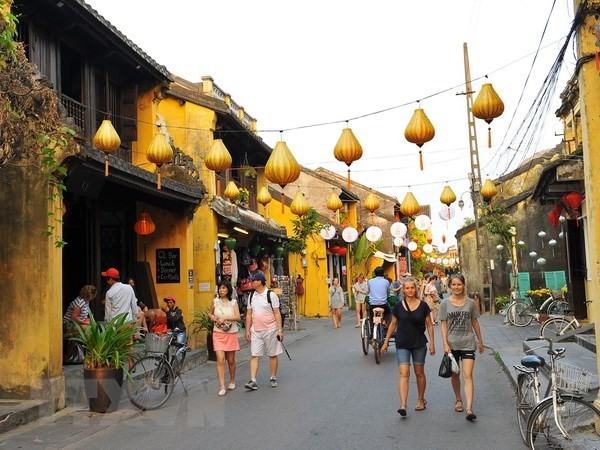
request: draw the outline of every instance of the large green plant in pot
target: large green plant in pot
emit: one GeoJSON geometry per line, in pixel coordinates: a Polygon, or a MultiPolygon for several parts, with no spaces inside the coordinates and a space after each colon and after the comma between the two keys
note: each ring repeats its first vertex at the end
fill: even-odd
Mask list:
{"type": "Polygon", "coordinates": [[[84,354],[84,386],[91,411],[104,413],[116,410],[120,400],[123,381],[123,374],[134,351],[133,338],[138,331],[135,321],[127,321],[127,314],[123,313],[118,315],[108,322],[98,322],[90,313],[90,323],[85,329],[76,323],[78,334],[70,339],[80,344],[84,354]]]}

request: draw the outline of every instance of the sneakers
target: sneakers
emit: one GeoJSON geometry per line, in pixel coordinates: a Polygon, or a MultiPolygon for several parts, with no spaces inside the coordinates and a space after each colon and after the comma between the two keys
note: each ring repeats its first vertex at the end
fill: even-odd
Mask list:
{"type": "Polygon", "coordinates": [[[276,388],[278,385],[277,381],[275,377],[272,377],[270,380],[270,387],[272,388],[276,388]]]}
{"type": "Polygon", "coordinates": [[[244,387],[247,389],[252,390],[257,390],[258,388],[257,384],[255,380],[251,380],[247,382],[244,387]]]}

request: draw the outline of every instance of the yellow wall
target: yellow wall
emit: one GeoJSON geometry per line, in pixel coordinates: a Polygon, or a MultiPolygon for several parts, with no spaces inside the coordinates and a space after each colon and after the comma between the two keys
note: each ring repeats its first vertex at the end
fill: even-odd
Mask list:
{"type": "MultiPolygon", "coordinates": [[[[328,286],[325,280],[327,276],[327,270],[326,247],[325,241],[317,233],[312,240],[310,237],[307,241],[306,255],[296,255],[292,254],[288,255],[289,273],[294,279],[298,273],[304,278],[304,282],[305,294],[298,299],[298,305],[300,313],[310,317],[319,316],[328,316],[329,312],[328,305],[328,286]],[[306,258],[308,263],[308,267],[302,269],[302,258],[306,258]]],[[[269,205],[270,213],[270,217],[279,224],[286,227],[288,237],[293,235],[293,228],[291,220],[295,220],[298,217],[292,214],[288,206],[285,206],[285,211],[282,215],[281,208],[280,198],[274,199],[269,205]]]]}

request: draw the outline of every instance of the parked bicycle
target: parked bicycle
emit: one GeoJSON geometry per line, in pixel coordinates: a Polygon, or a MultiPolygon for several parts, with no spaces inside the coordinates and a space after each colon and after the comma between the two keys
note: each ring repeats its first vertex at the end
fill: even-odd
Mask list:
{"type": "Polygon", "coordinates": [[[381,359],[381,348],[385,339],[386,332],[384,331],[383,318],[384,308],[373,308],[373,318],[366,317],[362,319],[361,330],[361,340],[363,352],[367,356],[371,345],[373,348],[376,364],[379,364],[381,359]]]}
{"type": "Polygon", "coordinates": [[[170,333],[146,333],[146,354],[134,363],[130,371],[126,384],[126,392],[133,405],[143,410],[151,410],[159,408],[170,398],[176,384],[180,381],[186,395],[187,391],[183,382],[181,372],[187,351],[187,344],[178,343],[175,335],[170,333]]]}
{"type": "Polygon", "coordinates": [[[517,414],[521,437],[531,449],[566,449],[587,449],[600,448],[600,438],[595,429],[595,421],[600,418],[600,411],[592,404],[582,399],[582,395],[587,393],[592,383],[597,383],[597,376],[578,366],[557,362],[566,353],[564,348],[553,348],[553,340],[546,338],[527,338],[527,341],[544,340],[548,342],[548,354],[550,358],[550,379],[544,398],[540,398],[540,369],[546,365],[545,360],[537,355],[525,355],[521,360],[521,364],[513,366],[519,372],[517,380],[517,414]]]}
{"type": "Polygon", "coordinates": [[[556,317],[565,316],[571,309],[568,302],[564,300],[557,294],[552,293],[542,304],[539,309],[535,307],[531,298],[527,297],[524,299],[515,301],[510,304],[506,312],[507,317],[510,323],[515,326],[524,327],[528,325],[535,319],[540,323],[544,312],[547,316],[556,317]]]}
{"type": "Polygon", "coordinates": [[[544,322],[541,328],[541,335],[546,338],[555,339],[562,336],[567,333],[575,330],[582,327],[579,321],[573,316],[569,316],[565,317],[557,317],[551,318],[544,322]]]}

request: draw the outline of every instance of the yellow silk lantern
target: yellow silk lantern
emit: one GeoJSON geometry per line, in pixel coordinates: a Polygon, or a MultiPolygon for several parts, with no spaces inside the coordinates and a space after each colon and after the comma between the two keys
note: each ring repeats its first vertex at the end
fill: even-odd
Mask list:
{"type": "Polygon", "coordinates": [[[495,196],[498,192],[498,190],[492,180],[488,178],[484,183],[482,188],[480,192],[482,196],[485,200],[489,200],[495,196]]]}
{"type": "Polygon", "coordinates": [[[423,170],[423,160],[421,148],[425,143],[433,139],[435,135],[435,129],[425,113],[423,109],[419,108],[414,111],[414,113],[405,130],[405,138],[410,142],[416,144],[419,148],[419,153],[420,169],[423,170]]]}
{"type": "MultiPolygon", "coordinates": [[[[271,182],[280,185],[282,189],[288,184],[297,180],[300,174],[300,167],[287,145],[283,140],[276,143],[276,144],[266,164],[264,172],[266,178],[271,182]]],[[[281,196],[282,213],[284,213],[285,198],[283,190],[281,196]]]]}
{"type": "Polygon", "coordinates": [[[229,181],[224,192],[224,196],[230,200],[231,201],[233,201],[238,198],[240,192],[235,182],[233,181],[229,181]]]}
{"type": "Polygon", "coordinates": [[[343,205],[339,197],[335,191],[333,191],[330,195],[327,201],[327,208],[335,213],[336,212],[340,209],[341,209],[343,205]]]}
{"type": "Polygon", "coordinates": [[[257,196],[257,202],[262,205],[265,206],[271,202],[272,201],[272,197],[269,192],[267,187],[263,186],[259,191],[258,195],[257,196]]]}
{"type": "Polygon", "coordinates": [[[456,201],[456,196],[452,189],[451,189],[449,185],[445,186],[441,194],[440,198],[440,202],[444,204],[449,207],[452,202],[456,201]]]}
{"type": "Polygon", "coordinates": [[[105,153],[105,176],[108,176],[109,171],[108,164],[108,154],[116,150],[120,147],[121,141],[117,133],[110,120],[103,120],[93,139],[93,143],[95,147],[101,150],[105,153]]]}
{"type": "Polygon", "coordinates": [[[344,128],[342,133],[334,149],[334,156],[339,161],[345,162],[348,167],[347,186],[350,190],[350,165],[355,161],[362,157],[363,151],[359,142],[350,128],[344,128]]]}
{"type": "MultiPolygon", "coordinates": [[[[504,109],[504,104],[490,83],[484,83],[473,104],[472,108],[472,112],[474,116],[485,121],[489,125],[492,121],[503,113],[504,109]]],[[[488,148],[491,148],[491,127],[488,127],[488,148]]]]}
{"type": "Polygon", "coordinates": [[[371,192],[370,192],[367,197],[364,204],[365,209],[366,209],[372,213],[379,208],[380,204],[380,203],[376,196],[371,192]]]}
{"type": "Polygon", "coordinates": [[[157,168],[157,189],[161,190],[161,175],[160,168],[165,164],[170,162],[173,158],[173,150],[166,137],[163,133],[157,132],[148,147],[146,157],[149,162],[156,164],[157,168]]]}
{"type": "MultiPolygon", "coordinates": [[[[214,139],[204,161],[205,164],[208,169],[217,172],[221,172],[229,169],[232,163],[232,158],[228,150],[221,139],[214,139]]],[[[220,193],[220,179],[217,177],[217,193],[220,193]]]]}
{"type": "Polygon", "coordinates": [[[297,216],[301,217],[307,214],[310,209],[310,206],[302,192],[298,191],[295,196],[290,206],[290,211],[297,216]]]}
{"type": "Polygon", "coordinates": [[[413,216],[419,213],[421,208],[414,195],[409,191],[402,202],[400,208],[401,213],[407,216],[413,216]]]}

